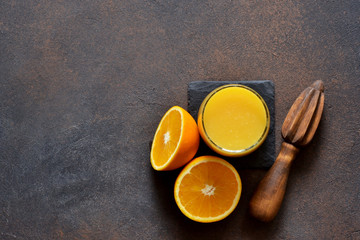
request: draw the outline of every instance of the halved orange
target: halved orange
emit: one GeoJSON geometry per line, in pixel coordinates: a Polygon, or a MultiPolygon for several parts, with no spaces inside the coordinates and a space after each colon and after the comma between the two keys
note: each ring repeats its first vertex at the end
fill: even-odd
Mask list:
{"type": "Polygon", "coordinates": [[[200,138],[196,122],[192,116],[184,109],[178,106],[174,106],[167,111],[161,120],[156,131],[152,145],[150,157],[152,166],[155,170],[161,171],[168,170],[172,170],[180,167],[184,165],[192,159],[198,150],[200,138]]]}
{"type": "Polygon", "coordinates": [[[234,167],[226,161],[220,158],[213,156],[201,156],[191,161],[180,173],[175,183],[174,192],[175,201],[183,214],[192,220],[205,223],[219,221],[228,216],[236,207],[239,201],[241,195],[242,187],[240,176],[234,167]]]}

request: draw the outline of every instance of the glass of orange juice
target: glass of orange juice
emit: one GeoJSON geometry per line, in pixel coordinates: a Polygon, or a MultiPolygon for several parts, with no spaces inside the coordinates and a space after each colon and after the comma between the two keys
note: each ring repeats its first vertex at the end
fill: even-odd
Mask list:
{"type": "Polygon", "coordinates": [[[238,157],[246,155],[257,149],[265,140],[269,131],[270,123],[270,116],[268,108],[262,97],[254,90],[246,86],[238,84],[229,84],[217,88],[207,95],[200,106],[197,121],[200,134],[205,143],[214,151],[222,155],[232,157],[238,157]]]}

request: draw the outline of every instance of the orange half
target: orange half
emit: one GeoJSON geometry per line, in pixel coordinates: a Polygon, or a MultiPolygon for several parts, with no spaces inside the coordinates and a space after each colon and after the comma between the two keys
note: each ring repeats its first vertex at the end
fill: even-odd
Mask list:
{"type": "Polygon", "coordinates": [[[242,186],[241,180],[239,175],[235,168],[228,162],[220,158],[213,156],[203,156],[195,159],[188,164],[180,173],[175,183],[174,192],[175,201],[183,214],[194,221],[206,223],[219,221],[225,218],[233,212],[237,205],[241,196],[242,186]]]}
{"type": "Polygon", "coordinates": [[[174,106],[167,111],[161,120],[156,131],[153,141],[150,156],[151,164],[154,169],[159,171],[172,170],[180,167],[184,165],[192,159],[198,150],[200,138],[196,122],[192,116],[184,109],[178,106],[174,106]]]}

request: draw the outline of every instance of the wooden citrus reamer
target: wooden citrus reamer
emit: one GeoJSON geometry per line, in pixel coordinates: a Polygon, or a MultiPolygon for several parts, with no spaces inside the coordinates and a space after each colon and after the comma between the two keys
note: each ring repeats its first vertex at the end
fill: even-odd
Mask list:
{"type": "Polygon", "coordinates": [[[321,80],[316,81],[309,87],[304,90],[295,101],[288,113],[284,121],[282,128],[282,137],[284,138],[284,142],[282,143],[280,152],[273,165],[261,181],[258,186],[250,202],[250,214],[259,220],[266,222],[270,221],[275,217],[279,210],[285,193],[290,167],[298,152],[300,147],[306,146],[312,139],[319,124],[324,105],[324,85],[321,80]]]}

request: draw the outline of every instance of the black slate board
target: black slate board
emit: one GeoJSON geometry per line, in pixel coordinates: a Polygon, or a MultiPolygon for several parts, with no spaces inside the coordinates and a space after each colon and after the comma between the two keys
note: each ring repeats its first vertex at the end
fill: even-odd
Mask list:
{"type": "Polygon", "coordinates": [[[188,84],[188,112],[192,115],[196,121],[197,119],[198,110],[203,100],[211,91],[220,86],[227,84],[241,84],[249,87],[253,89],[261,95],[269,108],[270,116],[270,127],[268,136],[262,145],[255,151],[249,155],[237,158],[230,158],[219,155],[213,151],[202,141],[201,141],[197,156],[206,155],[214,155],[228,160],[236,164],[236,167],[243,168],[267,168],[271,167],[275,160],[275,133],[274,129],[275,125],[275,94],[273,82],[268,80],[262,80],[260,81],[196,81],[188,84]]]}

